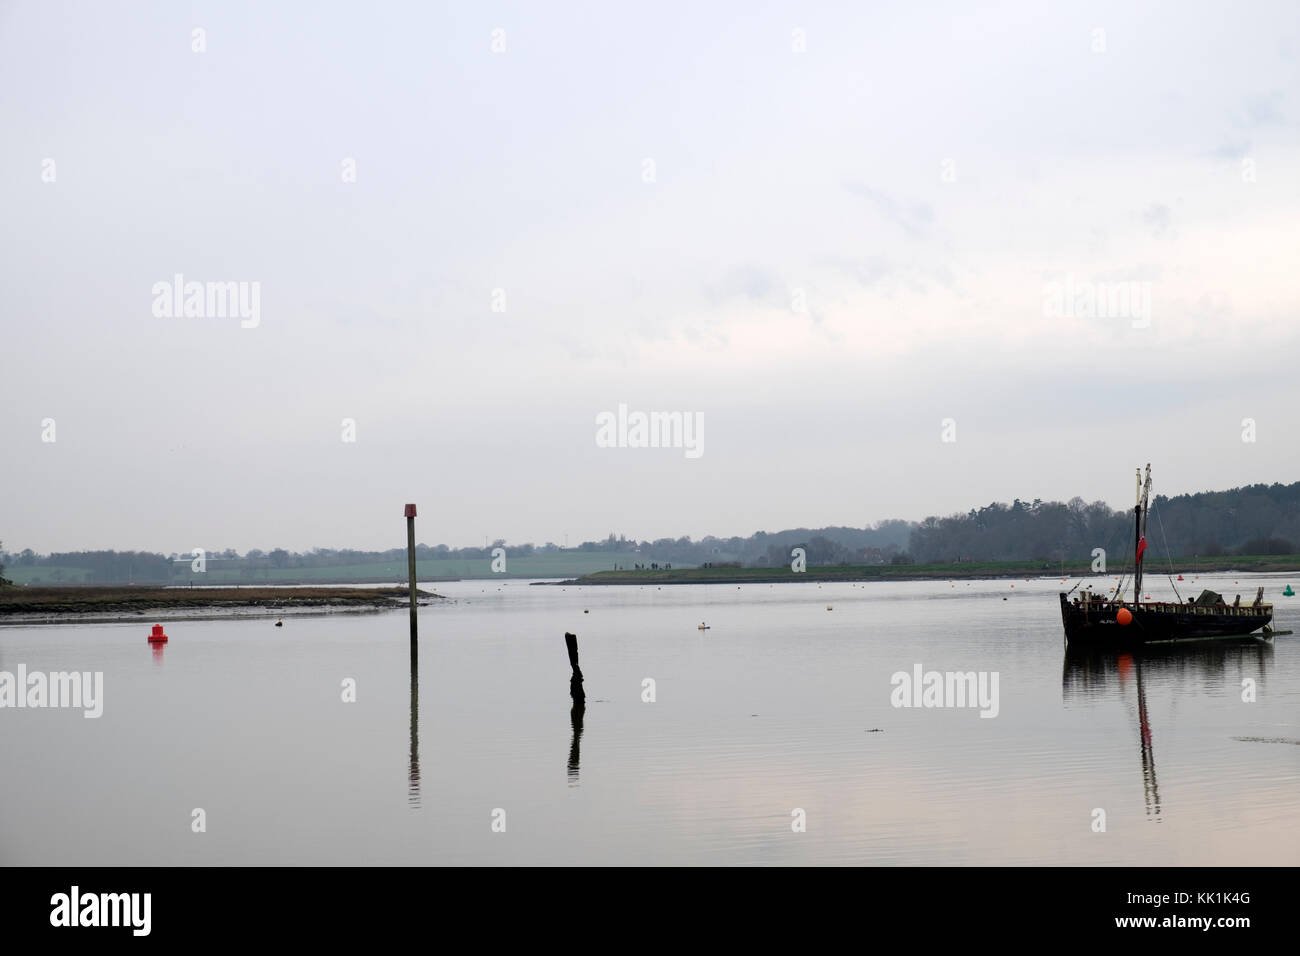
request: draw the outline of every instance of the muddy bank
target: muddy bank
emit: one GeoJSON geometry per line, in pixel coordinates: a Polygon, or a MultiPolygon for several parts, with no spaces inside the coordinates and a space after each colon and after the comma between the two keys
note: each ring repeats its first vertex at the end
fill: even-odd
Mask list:
{"type": "MultiPolygon", "coordinates": [[[[332,613],[358,613],[407,608],[409,599],[406,588],[288,588],[262,587],[198,588],[103,587],[7,587],[0,589],[0,624],[54,623],[68,621],[91,623],[156,618],[160,620],[192,620],[332,613]]],[[[421,604],[444,600],[440,595],[425,591],[416,591],[421,604]]]]}

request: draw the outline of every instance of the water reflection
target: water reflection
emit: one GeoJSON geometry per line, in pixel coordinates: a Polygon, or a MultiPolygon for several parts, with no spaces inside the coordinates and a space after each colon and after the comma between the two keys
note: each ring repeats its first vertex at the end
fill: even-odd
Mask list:
{"type": "Polygon", "coordinates": [[[1136,700],[1136,727],[1139,744],[1145,805],[1148,816],[1158,818],[1161,812],[1153,739],[1147,704],[1147,687],[1153,683],[1164,684],[1176,694],[1192,694],[1202,691],[1206,684],[1222,684],[1231,671],[1234,678],[1252,677],[1260,688],[1264,685],[1268,666],[1273,662],[1274,648],[1271,641],[1209,640],[1192,643],[1151,645],[1132,651],[1106,651],[1066,649],[1062,679],[1063,699],[1067,704],[1074,700],[1096,700],[1114,695],[1125,701],[1136,700]]]}
{"type": "Polygon", "coordinates": [[[408,801],[412,808],[416,809],[420,808],[420,780],[418,722],[418,646],[413,637],[410,647],[410,715],[409,738],[408,787],[408,801]]]}
{"type": "Polygon", "coordinates": [[[159,642],[150,642],[150,646],[152,650],[152,657],[155,664],[160,666],[163,662],[163,658],[165,643],[159,642]]]}
{"type": "Polygon", "coordinates": [[[580,743],[583,731],[583,720],[585,712],[585,696],[579,693],[573,696],[573,705],[571,711],[571,723],[572,735],[567,768],[570,784],[576,786],[578,782],[580,755],[580,743]]]}
{"type": "Polygon", "coordinates": [[[1143,772],[1144,800],[1148,816],[1158,816],[1160,812],[1159,796],[1152,743],[1152,738],[1146,702],[1145,690],[1142,678],[1142,668],[1140,659],[1135,660],[1130,653],[1119,654],[1118,661],[1121,686],[1125,684],[1127,671],[1132,669],[1136,689],[1143,772]]]}
{"type": "Polygon", "coordinates": [[[576,634],[565,632],[566,649],[571,668],[570,692],[573,703],[571,710],[571,743],[567,768],[570,786],[578,786],[580,751],[580,742],[583,730],[583,719],[585,712],[585,691],[583,685],[583,677],[579,662],[579,657],[576,634]]]}

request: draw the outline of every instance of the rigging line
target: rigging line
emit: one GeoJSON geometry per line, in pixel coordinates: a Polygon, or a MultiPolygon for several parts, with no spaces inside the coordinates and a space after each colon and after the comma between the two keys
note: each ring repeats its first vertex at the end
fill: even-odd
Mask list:
{"type": "MultiPolygon", "coordinates": [[[[1126,527],[1121,527],[1122,534],[1124,562],[1121,568],[1121,574],[1115,587],[1115,594],[1111,600],[1122,603],[1121,596],[1122,590],[1128,576],[1128,563],[1129,557],[1128,542],[1129,540],[1126,527]]],[[[1110,540],[1114,541],[1113,534],[1110,540]]]]}
{"type": "Polygon", "coordinates": [[[1120,576],[1115,587],[1115,595],[1111,600],[1123,603],[1121,597],[1122,591],[1129,573],[1128,568],[1128,549],[1126,542],[1124,554],[1124,562],[1120,576]]]}
{"type": "MultiPolygon", "coordinates": [[[[1127,534],[1127,528],[1120,527],[1123,534],[1124,562],[1121,568],[1121,573],[1115,587],[1115,595],[1110,599],[1113,601],[1120,601],[1120,596],[1126,580],[1128,576],[1128,566],[1129,554],[1128,543],[1130,539],[1127,534]]],[[[1114,532],[1108,542],[1114,540],[1114,532]]]]}
{"type": "MultiPolygon", "coordinates": [[[[1070,590],[1066,592],[1066,597],[1080,586],[1088,576],[1088,571],[1081,575],[1078,580],[1070,590]]],[[[1104,549],[1109,554],[1109,547],[1115,539],[1115,534],[1113,531],[1105,542],[1108,548],[1104,549]]],[[[1127,543],[1125,543],[1125,561],[1127,565],[1127,543]]],[[[1125,575],[1127,572],[1125,565],[1125,575]]]]}
{"type": "Polygon", "coordinates": [[[1167,543],[1162,518],[1160,514],[1153,503],[1152,509],[1156,510],[1158,522],[1161,532],[1162,542],[1170,568],[1168,579],[1178,599],[1179,603],[1182,603],[1181,594],[1174,583],[1172,559],[1167,543]]]}

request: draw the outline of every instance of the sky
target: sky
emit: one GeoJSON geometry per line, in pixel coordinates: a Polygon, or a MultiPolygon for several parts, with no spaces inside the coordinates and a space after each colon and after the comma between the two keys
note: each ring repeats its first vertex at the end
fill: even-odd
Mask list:
{"type": "Polygon", "coordinates": [[[1300,6],[1279,3],[474,3],[0,3],[0,539],[8,550],[403,547],[403,503],[418,503],[417,539],[452,545],[722,535],[943,515],[1014,497],[1132,503],[1135,467],[1152,462],[1156,494],[1300,480],[1297,254],[1300,241],[1300,6]],[[639,447],[636,429],[599,436],[622,405],[627,415],[677,412],[696,427],[692,447],[639,447]],[[188,314],[168,292],[178,274],[199,291],[188,314]],[[206,294],[227,281],[245,295],[243,312],[206,294]]]}

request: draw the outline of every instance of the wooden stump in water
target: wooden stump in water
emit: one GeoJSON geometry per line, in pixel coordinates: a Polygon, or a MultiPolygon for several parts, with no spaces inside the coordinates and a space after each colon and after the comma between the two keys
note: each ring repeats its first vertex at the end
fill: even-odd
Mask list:
{"type": "Polygon", "coordinates": [[[570,688],[572,697],[576,700],[585,700],[585,692],[583,688],[583,676],[579,664],[579,660],[576,634],[565,632],[565,639],[566,647],[572,672],[570,688]]]}

